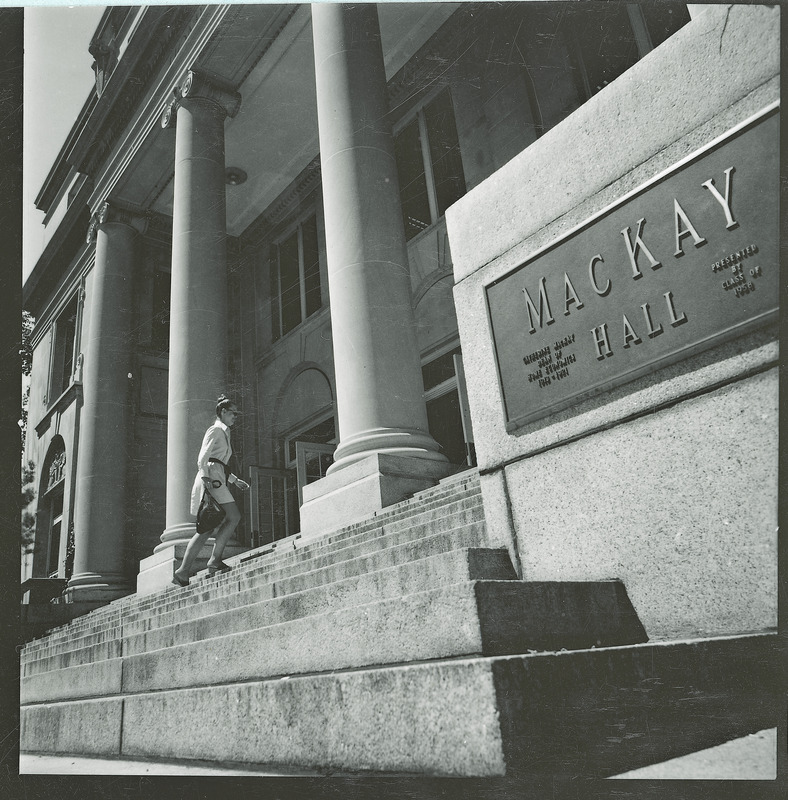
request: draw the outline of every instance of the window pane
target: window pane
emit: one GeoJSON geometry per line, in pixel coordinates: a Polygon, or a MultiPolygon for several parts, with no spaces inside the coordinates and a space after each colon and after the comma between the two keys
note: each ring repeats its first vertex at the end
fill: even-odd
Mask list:
{"type": "Polygon", "coordinates": [[[61,394],[70,386],[74,365],[74,350],[76,330],[77,301],[75,297],[57,320],[56,331],[56,354],[55,369],[53,377],[53,383],[56,397],[61,394]]]}
{"type": "Polygon", "coordinates": [[[279,246],[279,264],[282,318],[282,334],[285,334],[301,323],[301,306],[298,249],[298,236],[295,232],[279,246]]]}
{"type": "Polygon", "coordinates": [[[331,454],[312,452],[308,452],[305,457],[306,477],[306,483],[309,484],[324,477],[333,462],[333,458],[331,454]]]}
{"type": "Polygon", "coordinates": [[[426,109],[425,113],[439,215],[442,216],[447,208],[465,193],[465,182],[451,97],[448,90],[444,90],[426,109]]]}
{"type": "Polygon", "coordinates": [[[431,224],[431,219],[419,129],[417,120],[413,120],[399,134],[395,139],[395,150],[406,239],[410,239],[431,224]]]}
{"type": "Polygon", "coordinates": [[[316,217],[313,216],[303,224],[303,252],[306,310],[307,317],[321,308],[321,292],[317,230],[316,217]]]}
{"type": "Polygon", "coordinates": [[[424,390],[427,391],[445,381],[455,376],[453,356],[462,352],[459,346],[449,352],[435,359],[422,367],[424,390]]]}
{"type": "Polygon", "coordinates": [[[47,575],[52,576],[57,574],[59,565],[58,563],[59,555],[61,532],[61,522],[57,522],[51,526],[50,531],[49,550],[48,554],[47,575]]]}
{"type": "Polygon", "coordinates": [[[288,439],[287,443],[288,447],[289,462],[294,462],[296,458],[296,448],[295,446],[297,441],[326,444],[332,441],[336,436],[335,418],[332,416],[318,423],[310,428],[295,435],[288,439]]]}

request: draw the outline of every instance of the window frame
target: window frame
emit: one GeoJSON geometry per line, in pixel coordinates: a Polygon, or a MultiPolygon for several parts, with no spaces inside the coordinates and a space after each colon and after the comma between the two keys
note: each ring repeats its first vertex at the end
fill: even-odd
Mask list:
{"type": "Polygon", "coordinates": [[[326,444],[337,444],[339,437],[336,414],[333,406],[327,406],[300,423],[297,427],[288,431],[282,436],[283,446],[283,460],[286,469],[296,469],[298,457],[296,453],[291,459],[290,450],[291,442],[295,450],[295,442],[304,440],[298,438],[317,426],[331,419],[334,421],[334,437],[326,444]]]}
{"type": "Polygon", "coordinates": [[[324,284],[322,273],[320,238],[320,232],[318,224],[318,209],[314,206],[299,214],[284,228],[282,233],[273,238],[269,255],[269,288],[271,304],[271,330],[272,344],[277,343],[302,325],[324,308],[323,292],[324,284]],[[288,330],[284,331],[282,292],[282,280],[280,254],[280,248],[295,232],[297,236],[300,314],[300,321],[288,330]],[[306,271],[304,252],[304,226],[314,218],[317,265],[317,274],[319,285],[319,306],[307,315],[307,302],[306,271]],[[276,284],[276,292],[274,292],[274,280],[276,284]]]}
{"type": "Polygon", "coordinates": [[[85,291],[81,283],[78,288],[70,293],[58,309],[50,328],[50,347],[46,394],[44,400],[44,404],[48,410],[79,381],[81,364],[80,356],[81,336],[85,291]],[[64,334],[64,317],[74,305],[74,328],[71,346],[69,375],[65,376],[65,369],[68,359],[65,346],[61,349],[62,343],[61,338],[64,334]]]}
{"type": "MultiPolygon", "coordinates": [[[[416,120],[418,129],[421,154],[427,193],[430,221],[426,227],[408,238],[406,229],[406,243],[412,241],[437,225],[445,214],[440,214],[433,161],[430,146],[429,131],[427,123],[427,110],[443,92],[448,92],[457,139],[458,152],[461,165],[463,161],[463,153],[457,123],[454,95],[450,84],[444,84],[436,87],[427,94],[392,126],[392,137],[395,143],[404,130],[416,120]]],[[[467,182],[465,178],[465,168],[463,163],[463,173],[462,178],[464,189],[460,197],[467,193],[467,182]]],[[[400,198],[402,191],[400,187],[400,198]]]]}

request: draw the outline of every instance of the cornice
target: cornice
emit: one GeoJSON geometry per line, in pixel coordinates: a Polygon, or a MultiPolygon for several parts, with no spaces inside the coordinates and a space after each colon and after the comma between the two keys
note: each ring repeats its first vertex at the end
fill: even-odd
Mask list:
{"type": "Polygon", "coordinates": [[[98,101],[95,93],[92,89],[77,117],[77,121],[70,132],[34,201],[36,208],[47,214],[60,195],[63,185],[67,181],[72,168],[67,156],[73,149],[77,140],[83,135],[86,123],[98,101]]]}
{"type": "Polygon", "coordinates": [[[169,59],[166,65],[162,63],[158,73],[151,73],[144,98],[140,97],[134,109],[134,119],[129,115],[125,120],[123,128],[116,126],[112,152],[107,154],[104,160],[109,165],[103,173],[96,176],[96,188],[90,200],[90,209],[95,209],[108,198],[129,165],[144,144],[153,129],[160,121],[162,114],[173,98],[172,90],[179,80],[195,63],[201,52],[213,35],[230,7],[226,5],[185,7],[198,15],[191,23],[178,50],[169,59]]]}
{"type": "Polygon", "coordinates": [[[80,188],[67,209],[64,217],[53,233],[22,288],[22,302],[24,307],[36,316],[45,302],[47,295],[57,283],[59,277],[67,268],[72,259],[77,256],[81,248],[85,247],[85,234],[90,216],[87,206],[87,202],[93,184],[88,180],[80,188]]]}
{"type": "Polygon", "coordinates": [[[90,121],[89,136],[81,138],[70,155],[70,159],[79,171],[97,176],[101,166],[121,132],[126,128],[137,111],[141,101],[154,78],[163,67],[169,53],[171,44],[184,34],[195,14],[194,7],[185,6],[157,9],[157,15],[152,7],[146,10],[155,17],[146,18],[147,25],[144,34],[139,28],[136,34],[137,46],[130,52],[134,39],[115,69],[90,121]]]}
{"type": "Polygon", "coordinates": [[[241,248],[256,247],[277,229],[293,213],[297,210],[299,204],[311,196],[321,186],[321,168],[319,154],[307,166],[293,183],[272,202],[269,206],[240,236],[241,248]]]}

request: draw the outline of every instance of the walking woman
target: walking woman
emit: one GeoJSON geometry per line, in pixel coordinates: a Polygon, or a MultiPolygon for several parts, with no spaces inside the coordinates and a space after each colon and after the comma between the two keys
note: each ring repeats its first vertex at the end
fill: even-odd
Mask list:
{"type": "Polygon", "coordinates": [[[229,571],[230,567],[222,561],[222,552],[241,518],[241,514],[227,485],[231,482],[243,491],[249,490],[249,484],[230,473],[227,465],[232,454],[229,431],[238,417],[237,405],[223,394],[217,400],[215,421],[205,433],[198,458],[198,471],[191,493],[191,513],[197,515],[203,491],[208,492],[225,513],[223,521],[214,529],[195,534],[188,543],[181,566],[173,573],[173,585],[188,586],[192,565],[208,538],[213,535],[215,539],[212,553],[207,563],[208,575],[229,571]]]}

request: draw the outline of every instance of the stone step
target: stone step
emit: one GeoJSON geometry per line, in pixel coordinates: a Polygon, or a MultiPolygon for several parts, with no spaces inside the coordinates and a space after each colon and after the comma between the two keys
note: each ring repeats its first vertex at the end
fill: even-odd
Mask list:
{"type": "Polygon", "coordinates": [[[22,653],[23,674],[53,670],[53,659],[66,655],[70,661],[62,666],[114,656],[113,642],[119,638],[121,631],[140,632],[158,627],[165,615],[184,615],[185,609],[193,609],[189,616],[204,615],[220,609],[222,603],[229,607],[292,593],[427,557],[434,554],[465,547],[478,547],[486,539],[484,527],[480,522],[413,541],[408,541],[389,547],[382,546],[389,540],[379,539],[380,549],[360,554],[352,548],[346,548],[345,559],[306,571],[313,563],[307,562],[298,569],[292,567],[273,573],[265,580],[259,577],[241,580],[230,573],[212,580],[200,582],[183,590],[174,590],[161,598],[160,604],[143,611],[128,611],[125,618],[101,629],[58,639],[33,654],[22,653]]]}
{"type": "Polygon", "coordinates": [[[78,618],[67,624],[51,629],[43,636],[27,642],[21,652],[28,655],[32,654],[47,646],[54,641],[68,639],[76,633],[87,630],[102,629],[114,620],[118,621],[122,618],[121,602],[129,598],[123,598],[108,605],[93,611],[83,617],[78,618]]]}
{"type": "Polygon", "coordinates": [[[466,658],[232,683],[27,706],[21,714],[21,751],[258,764],[313,768],[329,772],[438,776],[602,778],[692,752],[777,725],[784,711],[777,635],[755,635],[561,652],[466,658]]]}
{"type": "Polygon", "coordinates": [[[209,579],[193,581],[188,588],[174,590],[161,598],[159,604],[144,611],[129,611],[126,621],[127,625],[143,619],[146,628],[154,627],[158,616],[199,604],[247,595],[248,592],[257,592],[263,597],[297,591],[324,583],[385,568],[448,550],[466,547],[478,547],[486,545],[486,529],[481,521],[471,523],[465,522],[456,528],[413,539],[410,531],[394,537],[377,537],[337,551],[321,559],[308,559],[300,562],[275,559],[268,564],[244,571],[234,570],[229,573],[209,579]]]}
{"type": "MultiPolygon", "coordinates": [[[[423,536],[427,530],[434,532],[456,527],[463,522],[478,521],[484,519],[480,498],[461,497],[446,505],[437,505],[433,508],[422,509],[408,515],[387,520],[385,525],[367,522],[360,526],[350,526],[327,536],[303,542],[299,539],[297,547],[280,547],[262,552],[255,556],[246,554],[226,560],[233,569],[233,579],[242,573],[255,574],[259,571],[265,572],[274,566],[286,563],[306,563],[318,557],[333,557],[333,553],[354,544],[375,548],[382,547],[380,537],[399,533],[402,539],[423,536]]],[[[127,614],[144,614],[162,604],[162,592],[145,596],[127,610],[127,614]]],[[[203,581],[208,578],[206,570],[192,576],[192,585],[196,580],[203,581]]],[[[229,579],[226,574],[212,579],[221,587],[229,579]]]]}
{"type": "MultiPolygon", "coordinates": [[[[368,520],[341,529],[330,536],[317,538],[301,549],[313,552],[346,538],[361,535],[384,524],[400,523],[407,525],[407,519],[414,518],[416,523],[422,522],[452,513],[457,505],[467,508],[481,505],[478,472],[472,470],[446,479],[447,485],[442,483],[380,512],[368,520]]],[[[59,638],[71,638],[83,631],[93,631],[104,627],[108,618],[159,605],[161,592],[141,597],[132,596],[118,600],[104,608],[93,612],[66,625],[51,629],[45,637],[33,640],[24,648],[25,652],[32,654],[42,646],[48,645],[44,638],[50,643],[59,638]]],[[[230,561],[239,564],[250,559],[246,553],[230,561]]],[[[270,558],[271,550],[266,553],[270,558]]]]}
{"type": "Polygon", "coordinates": [[[461,509],[455,513],[424,526],[396,527],[390,534],[383,528],[375,538],[343,539],[321,549],[322,556],[310,558],[306,552],[272,554],[267,561],[237,568],[230,573],[207,580],[193,582],[189,589],[159,592],[143,606],[129,602],[111,613],[98,616],[91,624],[63,630],[23,651],[22,658],[23,663],[44,659],[65,649],[71,650],[115,639],[117,628],[140,619],[147,619],[147,627],[154,626],[159,615],[191,604],[217,600],[224,596],[236,596],[253,589],[267,596],[272,592],[298,591],[314,579],[335,580],[352,567],[346,563],[370,553],[372,557],[360,563],[360,569],[375,570],[377,560],[384,566],[395,564],[400,552],[407,552],[409,559],[445,550],[451,545],[451,536],[455,537],[458,546],[478,546],[486,543],[483,524],[476,519],[482,513],[477,508],[461,509]],[[467,526],[468,530],[446,531],[451,535],[435,541],[424,533],[443,529],[452,525],[467,526]],[[382,551],[400,546],[415,539],[412,548],[387,555],[382,551]],[[319,573],[334,564],[338,565],[336,570],[319,573]],[[310,575],[299,582],[298,575],[310,575]]]}
{"type": "MultiPolygon", "coordinates": [[[[447,493],[446,497],[429,498],[425,500],[409,500],[375,513],[366,519],[333,531],[325,535],[312,537],[305,539],[299,538],[295,543],[299,549],[320,548],[343,539],[365,534],[385,526],[404,525],[425,523],[455,512],[461,508],[482,507],[481,492],[479,485],[459,492],[455,491],[447,493]]],[[[242,563],[249,559],[249,554],[244,554],[237,559],[242,563]]],[[[278,543],[276,549],[280,549],[278,543]]]]}
{"type": "MultiPolygon", "coordinates": [[[[172,594],[168,589],[142,598],[130,597],[119,600],[104,609],[100,609],[65,626],[52,630],[46,638],[32,641],[22,651],[28,657],[60,641],[72,640],[83,635],[95,634],[117,623],[119,615],[126,619],[135,614],[143,614],[167,601],[167,596],[172,594]]],[[[264,564],[267,570],[272,563],[282,563],[286,561],[306,561],[311,555],[319,552],[327,554],[343,547],[343,543],[349,543],[358,536],[360,541],[369,533],[367,528],[360,532],[343,530],[333,537],[325,537],[326,541],[318,540],[293,552],[278,550],[268,553],[265,559],[235,567],[247,571],[257,570],[264,564]]],[[[467,498],[460,498],[457,502],[444,509],[442,515],[439,510],[427,509],[411,515],[419,526],[429,526],[435,530],[450,526],[459,519],[469,520],[483,517],[480,504],[467,498]]],[[[407,517],[395,519],[390,528],[386,527],[381,533],[386,535],[410,528],[407,517]]],[[[418,536],[420,531],[414,527],[411,535],[418,536]]],[[[235,591],[230,587],[227,591],[235,591]]]]}
{"type": "Polygon", "coordinates": [[[124,625],[123,655],[130,655],[172,645],[250,629],[268,624],[285,621],[394,596],[408,595],[431,588],[465,581],[484,580],[517,580],[507,551],[465,548],[445,552],[371,572],[363,571],[359,574],[285,594],[273,593],[264,599],[256,588],[240,595],[238,599],[227,597],[198,606],[176,610],[159,618],[157,627],[147,626],[144,621],[124,625]]]}
{"type": "MultiPolygon", "coordinates": [[[[256,564],[250,564],[232,573],[232,578],[248,582],[276,576],[285,577],[319,569],[363,556],[386,551],[404,544],[424,542],[432,536],[442,533],[457,533],[466,528],[472,528],[479,533],[479,545],[486,543],[484,519],[480,509],[470,508],[431,521],[409,526],[384,527],[372,534],[368,532],[360,536],[325,544],[323,547],[280,554],[277,558],[262,560],[256,564]]],[[[230,575],[217,576],[217,580],[231,580],[230,575]]]]}
{"type": "MultiPolygon", "coordinates": [[[[353,562],[349,561],[304,574],[278,584],[259,583],[243,591],[216,597],[209,594],[206,600],[185,607],[177,605],[155,616],[152,612],[101,632],[54,644],[51,648],[37,653],[34,660],[23,659],[22,672],[24,676],[51,671],[57,668],[119,656],[118,642],[122,638],[129,640],[135,636],[164,628],[185,625],[194,619],[204,621],[237,609],[241,620],[262,604],[276,598],[292,618],[299,606],[303,613],[320,613],[308,610],[313,602],[319,610],[321,601],[333,607],[350,599],[356,602],[375,599],[375,592],[396,591],[398,584],[412,592],[428,588],[431,580],[434,584],[462,581],[461,569],[465,571],[465,580],[516,578],[506,551],[455,549],[456,535],[439,534],[426,543],[404,545],[387,554],[390,567],[373,570],[375,555],[353,562]],[[437,556],[425,558],[425,547],[437,556]]],[[[475,543],[476,536],[471,528],[462,532],[462,541],[475,543]]],[[[245,627],[259,627],[260,623],[254,624],[245,627]]],[[[129,645],[124,643],[124,655],[129,645]]]]}
{"type": "Polygon", "coordinates": [[[362,529],[348,528],[342,529],[334,534],[307,541],[296,540],[291,548],[279,548],[253,559],[245,558],[229,559],[227,563],[250,575],[257,574],[258,570],[264,571],[274,564],[313,562],[319,558],[330,558],[338,551],[355,546],[368,546],[369,542],[381,541],[381,537],[399,536],[401,540],[418,538],[428,532],[435,532],[455,528],[464,523],[480,521],[484,518],[481,502],[475,498],[461,498],[448,505],[422,510],[415,514],[373,525],[365,525],[362,529]]]}
{"type": "MultiPolygon", "coordinates": [[[[256,627],[230,634],[207,618],[199,641],[185,642],[177,625],[171,626],[161,648],[123,657],[121,686],[123,693],[160,690],[261,679],[279,675],[294,675],[470,655],[496,655],[542,649],[578,648],[598,644],[632,644],[647,639],[620,581],[560,584],[481,580],[457,583],[403,596],[391,597],[279,622],[275,613],[256,627]],[[499,611],[513,607],[512,615],[499,611]],[[581,608],[582,614],[567,613],[581,608]]],[[[62,677],[60,667],[72,667],[53,660],[52,671],[28,676],[21,682],[24,701],[40,696],[39,685],[46,684],[50,700],[74,697],[71,683],[62,677]]]]}

